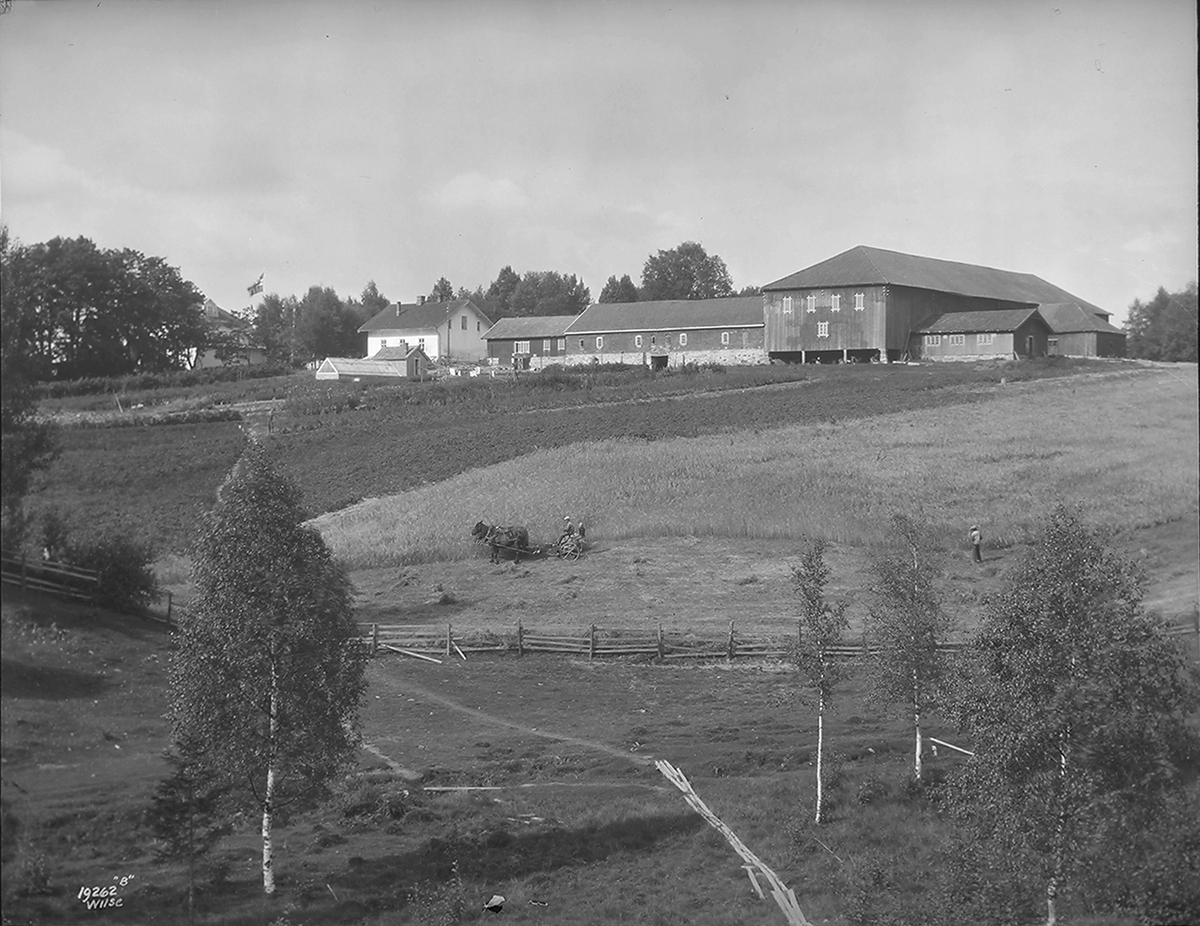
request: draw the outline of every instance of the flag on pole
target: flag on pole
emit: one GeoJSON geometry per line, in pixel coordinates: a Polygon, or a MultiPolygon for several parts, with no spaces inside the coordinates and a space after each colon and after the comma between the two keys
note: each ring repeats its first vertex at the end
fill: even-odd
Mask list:
{"type": "Polygon", "coordinates": [[[251,297],[263,290],[262,282],[265,275],[265,271],[251,286],[247,288],[248,292],[251,297]]]}

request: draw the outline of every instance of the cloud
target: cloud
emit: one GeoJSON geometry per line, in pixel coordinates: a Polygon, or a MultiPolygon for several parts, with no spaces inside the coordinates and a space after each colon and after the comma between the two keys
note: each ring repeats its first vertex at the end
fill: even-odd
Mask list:
{"type": "Polygon", "coordinates": [[[432,190],[426,197],[433,204],[450,208],[484,206],[495,209],[513,209],[523,207],[527,202],[527,196],[519,186],[510,180],[499,178],[491,179],[475,170],[458,175],[432,190]]]}
{"type": "Polygon", "coordinates": [[[1155,231],[1147,230],[1122,245],[1122,249],[1136,253],[1156,253],[1179,243],[1181,239],[1177,233],[1165,229],[1155,231]]]}

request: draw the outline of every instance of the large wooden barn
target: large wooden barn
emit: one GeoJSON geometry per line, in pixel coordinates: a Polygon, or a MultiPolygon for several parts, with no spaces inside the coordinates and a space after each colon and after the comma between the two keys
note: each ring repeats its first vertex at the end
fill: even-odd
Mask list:
{"type": "Polygon", "coordinates": [[[577,316],[567,315],[563,316],[514,316],[501,319],[483,335],[487,344],[487,357],[490,363],[509,365],[517,369],[540,369],[548,364],[563,363],[566,355],[566,328],[577,316]]]}
{"type": "MultiPolygon", "coordinates": [[[[1026,312],[1046,305],[1048,311],[1038,316],[1049,328],[1043,337],[1015,330],[1008,316],[981,323],[991,334],[1009,333],[1015,356],[1037,356],[1046,353],[1090,350],[1089,356],[1125,356],[1124,334],[1108,323],[1109,313],[1032,274],[918,256],[866,246],[858,246],[763,287],[765,346],[770,356],[791,360],[826,362],[842,360],[894,360],[930,356],[926,336],[944,333],[956,336],[974,332],[950,331],[953,321],[938,321],[954,313],[1026,312]],[[1063,324],[1085,330],[1068,332],[1055,327],[1057,318],[1063,324]]],[[[936,359],[956,359],[960,354],[938,351],[936,359]]]]}
{"type": "Polygon", "coordinates": [[[671,300],[628,303],[601,303],[591,305],[566,328],[566,363],[615,362],[647,365],[657,369],[692,363],[750,364],[767,362],[763,343],[763,299],[758,296],[702,300],[671,300]]]}

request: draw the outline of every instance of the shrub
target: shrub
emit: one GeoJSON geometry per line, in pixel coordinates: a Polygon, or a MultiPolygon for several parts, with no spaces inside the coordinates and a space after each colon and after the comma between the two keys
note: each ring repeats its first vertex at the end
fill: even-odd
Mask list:
{"type": "Polygon", "coordinates": [[[873,803],[886,798],[889,794],[890,788],[885,782],[874,776],[869,776],[859,784],[855,795],[857,803],[864,805],[873,803]]]}
{"type": "Polygon", "coordinates": [[[68,544],[66,556],[68,563],[100,573],[95,602],[113,610],[129,613],[141,613],[160,597],[160,589],[152,567],[154,552],[151,547],[123,533],[108,531],[96,538],[68,544]]]}

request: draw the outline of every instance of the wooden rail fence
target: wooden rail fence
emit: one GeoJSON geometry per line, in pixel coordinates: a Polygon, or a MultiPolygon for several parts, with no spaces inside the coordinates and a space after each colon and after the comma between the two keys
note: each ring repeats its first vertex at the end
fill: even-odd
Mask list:
{"type": "MultiPolygon", "coordinates": [[[[790,654],[790,636],[745,635],[738,632],[734,622],[730,622],[728,633],[719,638],[698,636],[694,633],[666,630],[660,625],[657,630],[600,628],[593,624],[583,631],[563,630],[544,631],[526,627],[519,621],[513,631],[455,631],[451,623],[440,625],[412,625],[360,623],[362,641],[373,655],[383,651],[425,658],[451,659],[457,657],[465,659],[468,653],[514,653],[519,656],[535,653],[547,653],[585,656],[589,659],[617,656],[651,656],[663,661],[693,659],[781,658],[790,654]]],[[[876,650],[864,642],[832,648],[829,653],[836,658],[855,659],[876,650]]],[[[938,645],[949,652],[960,649],[966,644],[952,641],[938,645]]]]}
{"type": "Polygon", "coordinates": [[[62,563],[29,559],[25,556],[4,551],[0,556],[0,580],[22,588],[90,602],[94,598],[100,577],[97,572],[62,563]]]}

